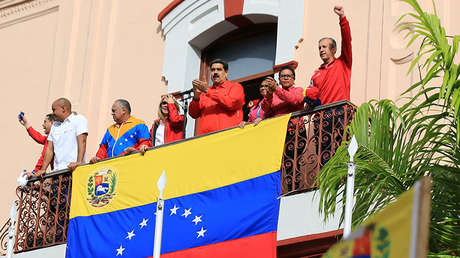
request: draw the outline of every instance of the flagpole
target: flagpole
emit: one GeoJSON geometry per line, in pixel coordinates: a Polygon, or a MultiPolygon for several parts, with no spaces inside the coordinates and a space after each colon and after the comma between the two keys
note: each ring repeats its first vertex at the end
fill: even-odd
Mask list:
{"type": "Polygon", "coordinates": [[[164,207],[163,192],[166,184],[166,180],[165,171],[163,171],[163,172],[159,179],[157,183],[157,186],[160,192],[160,195],[157,202],[156,217],[155,231],[154,240],[154,245],[153,258],[160,258],[161,246],[162,235],[163,221],[164,207]]]}
{"type": "Polygon", "coordinates": [[[349,145],[348,150],[350,158],[350,162],[348,164],[347,162],[348,168],[347,178],[346,193],[345,215],[344,224],[344,238],[346,238],[350,235],[351,231],[352,220],[353,206],[354,191],[355,171],[354,155],[355,155],[358,149],[358,145],[354,134],[349,145]]]}

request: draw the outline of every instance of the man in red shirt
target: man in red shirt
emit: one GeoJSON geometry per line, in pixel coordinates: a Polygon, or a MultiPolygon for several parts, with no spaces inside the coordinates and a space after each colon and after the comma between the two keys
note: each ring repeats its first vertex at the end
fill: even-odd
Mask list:
{"type": "Polygon", "coordinates": [[[304,108],[302,92],[303,91],[302,87],[294,87],[295,75],[295,70],[289,66],[285,66],[280,69],[279,75],[279,79],[281,87],[278,87],[275,80],[273,79],[269,81],[269,92],[265,96],[262,104],[262,108],[267,115],[267,117],[274,117],[290,113],[301,110],[304,108]]]}
{"type": "Polygon", "coordinates": [[[310,81],[310,86],[305,89],[304,96],[313,99],[320,98],[322,105],[343,100],[350,100],[350,84],[352,61],[352,55],[351,34],[348,20],[346,18],[344,12],[344,8],[340,6],[334,6],[334,12],[339,16],[342,40],[341,55],[339,58],[335,58],[335,54],[337,49],[335,40],[331,38],[322,38],[319,42],[319,54],[323,62],[323,63],[315,72],[310,81]]]}
{"type": "Polygon", "coordinates": [[[225,61],[217,59],[210,63],[211,77],[213,85],[209,87],[206,82],[200,81],[196,79],[192,82],[193,86],[194,96],[189,106],[189,113],[192,118],[196,119],[200,118],[198,128],[198,135],[200,135],[236,126],[243,120],[243,113],[242,109],[245,99],[243,87],[238,83],[231,82],[227,79],[228,73],[228,65],[225,61]]]}
{"type": "MultiPolygon", "coordinates": [[[[334,39],[330,38],[322,38],[319,42],[319,54],[323,63],[315,72],[310,81],[310,86],[305,89],[303,94],[306,100],[314,100],[319,98],[322,105],[344,100],[350,100],[350,85],[352,61],[352,54],[351,35],[349,23],[345,16],[343,6],[334,6],[334,12],[339,16],[342,41],[342,48],[340,58],[335,58],[336,48],[336,43],[334,39]]],[[[316,149],[318,157],[321,159],[320,168],[330,159],[335,152],[335,150],[341,143],[344,130],[344,109],[341,107],[326,110],[322,116],[317,116],[314,120],[315,126],[314,134],[317,141],[316,149]]]]}
{"type": "MultiPolygon", "coordinates": [[[[25,116],[22,113],[19,117],[19,120],[20,124],[24,126],[26,129],[31,138],[33,139],[38,143],[44,145],[41,155],[38,161],[37,162],[35,167],[32,172],[28,172],[29,177],[30,176],[41,169],[44,157],[48,142],[47,139],[48,135],[50,132],[51,126],[55,120],[55,116],[51,113],[52,114],[47,114],[44,119],[42,127],[43,127],[45,135],[43,135],[34,129],[28,122],[25,116]]],[[[52,163],[51,165],[51,169],[53,169],[52,163]]]]}

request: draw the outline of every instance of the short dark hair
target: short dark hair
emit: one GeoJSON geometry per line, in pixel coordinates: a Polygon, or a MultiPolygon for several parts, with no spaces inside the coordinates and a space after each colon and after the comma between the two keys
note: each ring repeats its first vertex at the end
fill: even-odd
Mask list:
{"type": "Polygon", "coordinates": [[[337,46],[335,39],[334,39],[330,37],[323,37],[325,38],[321,38],[318,42],[319,43],[324,40],[328,39],[332,42],[331,43],[330,45],[332,50],[332,48],[336,48],[337,46]]]}
{"type": "Polygon", "coordinates": [[[225,71],[228,71],[228,63],[221,59],[216,59],[212,60],[209,64],[209,68],[210,67],[214,64],[217,63],[222,64],[225,71]]]}
{"type": "Polygon", "coordinates": [[[56,118],[54,114],[52,113],[50,113],[46,115],[46,118],[50,121],[56,121],[56,118]]]}
{"type": "Polygon", "coordinates": [[[118,104],[121,108],[125,108],[130,115],[131,113],[131,109],[130,105],[128,101],[124,99],[118,99],[114,102],[118,103],[118,104]]]}
{"type": "Polygon", "coordinates": [[[295,71],[291,66],[287,66],[288,65],[281,67],[281,68],[278,75],[279,75],[279,77],[281,76],[281,72],[284,70],[289,70],[291,71],[293,75],[293,79],[295,79],[295,71]]]}

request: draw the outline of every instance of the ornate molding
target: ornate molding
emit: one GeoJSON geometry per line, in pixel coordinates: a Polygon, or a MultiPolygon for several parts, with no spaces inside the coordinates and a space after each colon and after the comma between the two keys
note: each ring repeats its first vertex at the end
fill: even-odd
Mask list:
{"type": "Polygon", "coordinates": [[[44,14],[48,13],[53,10],[59,6],[59,0],[5,0],[0,2],[0,28],[2,28],[16,23],[25,19],[36,17],[38,15],[44,14]]]}

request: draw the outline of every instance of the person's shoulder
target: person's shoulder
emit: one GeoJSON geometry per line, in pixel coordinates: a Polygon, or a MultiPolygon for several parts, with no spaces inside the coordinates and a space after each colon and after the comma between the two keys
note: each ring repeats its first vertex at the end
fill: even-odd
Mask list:
{"type": "Polygon", "coordinates": [[[71,114],[69,118],[70,118],[71,122],[73,119],[73,121],[80,122],[87,122],[87,120],[83,115],[79,114],[71,114]]]}
{"type": "Polygon", "coordinates": [[[304,89],[304,87],[299,86],[295,86],[291,88],[293,88],[293,90],[299,91],[303,91],[304,89]]]}
{"type": "Polygon", "coordinates": [[[343,55],[341,56],[335,60],[337,64],[339,64],[341,66],[345,66],[345,67],[347,66],[345,60],[344,61],[345,57],[343,55]]]}
{"type": "Polygon", "coordinates": [[[131,116],[129,120],[135,124],[137,125],[141,124],[146,125],[145,121],[137,118],[133,116],[131,116]]]}
{"type": "Polygon", "coordinates": [[[50,133],[52,129],[55,128],[59,127],[62,123],[63,122],[55,121],[54,121],[51,126],[50,133]]]}
{"type": "Polygon", "coordinates": [[[235,82],[228,80],[225,82],[224,81],[224,85],[226,84],[230,87],[237,87],[243,89],[243,87],[239,82],[235,82]]]}
{"type": "Polygon", "coordinates": [[[241,83],[228,80],[227,81],[229,82],[233,85],[237,85],[242,87],[241,84],[241,83]]]}
{"type": "Polygon", "coordinates": [[[108,131],[112,130],[116,128],[116,123],[114,123],[109,126],[107,128],[108,131]]]}

